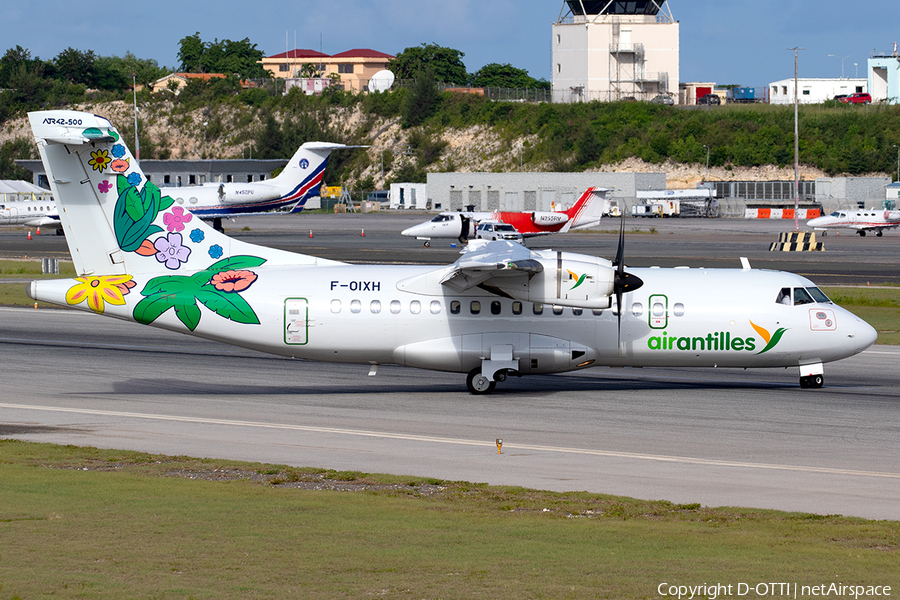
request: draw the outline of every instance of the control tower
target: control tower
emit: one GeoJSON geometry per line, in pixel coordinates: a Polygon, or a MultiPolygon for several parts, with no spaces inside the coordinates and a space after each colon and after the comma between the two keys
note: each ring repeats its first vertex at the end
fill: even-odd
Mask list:
{"type": "Polygon", "coordinates": [[[677,103],[679,79],[679,23],[673,18],[667,0],[564,0],[557,23],[552,26],[552,87],[554,102],[609,101],[632,99],[648,101],[661,94],[668,95],[677,103]]]}

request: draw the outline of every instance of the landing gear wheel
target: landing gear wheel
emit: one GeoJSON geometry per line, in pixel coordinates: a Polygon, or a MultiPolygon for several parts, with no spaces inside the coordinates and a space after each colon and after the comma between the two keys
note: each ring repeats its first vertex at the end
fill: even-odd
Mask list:
{"type": "Polygon", "coordinates": [[[823,375],[810,375],[812,376],[800,377],[800,387],[806,389],[817,389],[823,387],[824,381],[823,375]]]}
{"type": "Polygon", "coordinates": [[[423,247],[427,247],[425,248],[431,247],[430,241],[425,241],[423,245],[423,247]]]}
{"type": "Polygon", "coordinates": [[[860,237],[864,237],[866,236],[866,232],[867,231],[863,230],[856,231],[860,237]]]}
{"type": "Polygon", "coordinates": [[[473,369],[468,375],[466,382],[467,387],[470,393],[474,395],[481,395],[490,393],[495,389],[496,382],[488,380],[487,376],[482,375],[480,368],[473,369]]]}
{"type": "Polygon", "coordinates": [[[880,230],[875,233],[876,237],[882,237],[883,233],[881,230],[880,230]]]}

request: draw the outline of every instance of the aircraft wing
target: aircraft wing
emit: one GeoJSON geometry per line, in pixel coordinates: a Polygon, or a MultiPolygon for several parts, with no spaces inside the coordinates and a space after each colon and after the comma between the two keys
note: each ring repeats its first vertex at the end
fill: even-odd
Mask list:
{"type": "Polygon", "coordinates": [[[531,251],[518,243],[506,241],[491,241],[473,240],[462,257],[449,267],[441,280],[441,284],[458,293],[499,278],[503,279],[505,283],[509,283],[511,278],[520,277],[529,277],[544,270],[541,263],[533,259],[531,251]]]}

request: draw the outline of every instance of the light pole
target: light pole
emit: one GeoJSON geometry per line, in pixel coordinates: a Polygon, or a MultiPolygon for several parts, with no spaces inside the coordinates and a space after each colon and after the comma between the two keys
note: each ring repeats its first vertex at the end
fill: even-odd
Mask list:
{"type": "Polygon", "coordinates": [[[138,132],[138,120],[136,98],[136,73],[134,72],[132,73],[133,81],[134,103],[135,134],[135,158],[139,163],[140,157],[139,143],[138,132]]]}
{"type": "Polygon", "coordinates": [[[798,51],[806,48],[794,47],[787,50],[794,50],[795,56],[794,117],[794,143],[795,159],[794,163],[795,169],[794,194],[794,211],[795,231],[799,231],[799,146],[798,109],[799,102],[798,93],[798,51]]]}
{"type": "Polygon", "coordinates": [[[850,56],[852,55],[849,55],[842,57],[838,55],[830,54],[827,56],[832,57],[841,58],[841,79],[844,79],[844,60],[850,56]]]}
{"type": "Polygon", "coordinates": [[[707,150],[706,163],[706,175],[704,181],[708,181],[709,169],[709,167],[710,147],[706,145],[702,146],[707,150]]]}

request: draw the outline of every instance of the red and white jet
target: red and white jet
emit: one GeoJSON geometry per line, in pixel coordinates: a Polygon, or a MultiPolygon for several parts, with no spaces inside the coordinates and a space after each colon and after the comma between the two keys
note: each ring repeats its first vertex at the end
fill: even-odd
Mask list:
{"type": "Polygon", "coordinates": [[[426,246],[430,245],[430,240],[435,238],[446,239],[457,239],[462,243],[476,236],[477,224],[483,221],[499,222],[512,225],[524,238],[555,233],[565,233],[572,230],[595,226],[599,223],[605,209],[607,189],[590,187],[586,190],[572,207],[563,211],[538,211],[516,212],[505,211],[485,212],[442,212],[430,220],[403,230],[402,235],[424,240],[426,246]]]}

